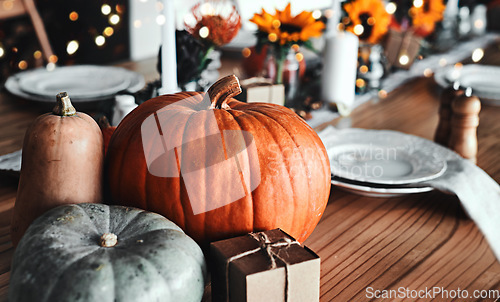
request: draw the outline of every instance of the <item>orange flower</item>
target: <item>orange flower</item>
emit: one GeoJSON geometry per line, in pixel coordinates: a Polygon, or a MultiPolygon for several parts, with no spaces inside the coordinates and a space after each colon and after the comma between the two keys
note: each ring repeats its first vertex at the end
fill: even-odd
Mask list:
{"type": "Polygon", "coordinates": [[[422,6],[418,7],[413,6],[409,12],[412,22],[415,31],[423,33],[425,35],[429,34],[433,32],[435,27],[435,24],[443,19],[443,14],[446,7],[441,0],[424,0],[422,6]]]}
{"type": "Polygon", "coordinates": [[[233,4],[231,5],[231,9],[227,10],[228,2],[220,1],[205,1],[194,6],[191,11],[194,18],[194,24],[189,24],[185,21],[186,30],[196,38],[202,41],[205,41],[216,46],[221,46],[230,42],[237,34],[241,26],[241,18],[233,4]]]}
{"type": "Polygon", "coordinates": [[[311,12],[304,11],[297,15],[292,17],[291,12],[291,4],[289,3],[283,11],[277,10],[274,15],[269,14],[263,8],[261,14],[254,14],[253,18],[249,20],[258,26],[258,30],[268,34],[269,41],[273,43],[279,41],[280,46],[289,43],[307,42],[312,37],[316,37],[320,36],[325,26],[323,22],[315,20],[311,12]]]}
{"type": "Polygon", "coordinates": [[[344,8],[348,15],[350,22],[346,28],[349,31],[354,33],[359,36],[360,39],[370,43],[377,43],[388,30],[391,19],[390,15],[386,12],[383,1],[379,0],[355,0],[355,1],[344,4],[344,8]]]}

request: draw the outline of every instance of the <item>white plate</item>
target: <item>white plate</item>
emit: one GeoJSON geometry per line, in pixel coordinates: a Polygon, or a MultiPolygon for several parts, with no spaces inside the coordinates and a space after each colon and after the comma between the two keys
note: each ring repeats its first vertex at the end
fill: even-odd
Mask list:
{"type": "Polygon", "coordinates": [[[496,66],[481,65],[475,64],[468,64],[470,65],[465,65],[461,68],[457,68],[451,66],[437,70],[434,75],[434,79],[441,87],[449,87],[453,82],[457,81],[464,87],[471,87],[473,91],[473,95],[475,95],[488,104],[500,106],[500,67],[496,66]]]}
{"type": "Polygon", "coordinates": [[[19,80],[19,87],[25,92],[30,94],[51,97],[62,91],[66,91],[70,96],[78,98],[89,98],[101,96],[112,95],[127,88],[131,81],[123,74],[119,68],[101,66],[85,65],[77,65],[75,66],[58,67],[50,71],[44,68],[40,68],[22,76],[19,80]]]}
{"type": "Polygon", "coordinates": [[[378,187],[372,186],[356,183],[351,183],[345,180],[341,180],[337,178],[332,178],[331,183],[336,186],[337,186],[346,191],[360,195],[364,196],[373,197],[396,197],[409,194],[428,192],[433,190],[433,188],[428,186],[416,187],[378,187]]]}
{"type": "Polygon", "coordinates": [[[332,133],[324,143],[330,160],[332,174],[349,180],[377,184],[409,184],[433,179],[443,174],[446,169],[446,162],[434,154],[427,144],[427,140],[419,139],[399,132],[391,131],[346,129],[332,133]]]}
{"type": "MultiPolygon", "coordinates": [[[[53,95],[43,95],[27,93],[20,86],[20,81],[26,77],[30,76],[31,73],[38,72],[47,72],[43,69],[37,69],[23,72],[10,76],[5,83],[5,88],[12,94],[25,99],[40,102],[49,102],[51,103],[55,101],[55,96],[57,93],[53,95]]],[[[116,67],[105,67],[118,71],[121,75],[127,79],[128,86],[122,89],[130,93],[135,93],[144,87],[145,83],[144,75],[122,68],[116,67]]],[[[72,102],[86,102],[97,101],[110,98],[114,96],[116,92],[108,95],[98,95],[91,97],[89,96],[85,97],[81,97],[77,95],[70,94],[72,102]]],[[[70,66],[66,67],[60,67],[56,69],[63,68],[76,68],[76,66],[70,66]]]]}

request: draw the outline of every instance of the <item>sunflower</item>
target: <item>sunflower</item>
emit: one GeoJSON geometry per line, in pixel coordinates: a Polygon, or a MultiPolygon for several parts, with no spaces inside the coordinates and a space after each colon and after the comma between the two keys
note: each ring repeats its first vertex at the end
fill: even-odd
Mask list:
{"type": "Polygon", "coordinates": [[[412,23],[415,30],[424,33],[429,33],[434,32],[435,24],[443,19],[443,14],[446,7],[442,0],[423,0],[421,6],[414,6],[409,10],[409,14],[412,19],[412,23]]]}
{"type": "Polygon", "coordinates": [[[346,29],[358,35],[360,39],[370,43],[377,43],[388,30],[389,25],[392,19],[385,9],[384,4],[382,0],[355,0],[355,1],[344,4],[344,8],[348,15],[349,20],[346,29]]]}
{"type": "Polygon", "coordinates": [[[303,42],[307,42],[312,37],[316,37],[320,36],[325,25],[322,21],[318,21],[313,17],[311,12],[304,11],[297,15],[292,17],[291,12],[291,4],[289,3],[283,11],[277,10],[273,16],[262,9],[262,13],[253,15],[255,16],[249,20],[257,25],[260,32],[267,34],[268,40],[272,43],[279,42],[280,45],[290,44],[303,42]]]}

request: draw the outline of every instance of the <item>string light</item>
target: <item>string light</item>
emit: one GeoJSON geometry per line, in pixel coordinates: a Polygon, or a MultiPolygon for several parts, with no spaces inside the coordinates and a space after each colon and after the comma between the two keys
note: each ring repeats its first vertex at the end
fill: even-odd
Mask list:
{"type": "Polygon", "coordinates": [[[277,34],[275,33],[270,33],[268,36],[269,41],[272,42],[276,42],[277,40],[277,34]]]}
{"type": "Polygon", "coordinates": [[[407,65],[409,63],[410,59],[408,55],[404,54],[402,55],[401,55],[399,59],[399,63],[402,65],[407,65]]]}
{"type": "Polygon", "coordinates": [[[111,27],[106,27],[103,32],[104,36],[109,37],[113,35],[114,33],[114,29],[111,27]]]}
{"type": "Polygon", "coordinates": [[[14,5],[14,1],[3,1],[2,5],[5,10],[10,10],[12,9],[14,5]]]}
{"type": "Polygon", "coordinates": [[[54,64],[56,63],[50,62],[46,65],[46,69],[49,71],[53,71],[54,70],[56,65],[54,64]]]}
{"type": "Polygon", "coordinates": [[[42,52],[40,50],[36,50],[33,54],[33,57],[36,59],[40,59],[42,55],[42,52]]]}
{"type": "Polygon", "coordinates": [[[97,36],[95,39],[95,43],[97,46],[101,46],[105,44],[105,39],[106,41],[105,37],[104,37],[101,35],[97,36]]]}
{"type": "Polygon", "coordinates": [[[114,14],[109,17],[109,23],[115,25],[119,23],[120,22],[120,18],[119,15],[115,14],[114,14]]]}
{"type": "Polygon", "coordinates": [[[393,2],[389,2],[386,6],[385,8],[387,13],[392,15],[393,14],[396,12],[397,8],[396,4],[393,2]]]}
{"type": "Polygon", "coordinates": [[[101,7],[101,11],[103,15],[109,15],[111,12],[111,7],[107,4],[103,4],[101,7]]]}
{"type": "Polygon", "coordinates": [[[5,52],[2,46],[0,46],[0,58],[4,56],[5,52]]]}
{"type": "Polygon", "coordinates": [[[304,55],[302,53],[298,52],[295,56],[298,62],[299,62],[303,61],[304,57],[304,55]]]}
{"type": "Polygon", "coordinates": [[[71,40],[73,41],[68,42],[66,49],[66,50],[69,55],[73,55],[77,51],[79,47],[79,43],[75,40],[71,40]]]}
{"type": "Polygon", "coordinates": [[[383,90],[380,90],[378,93],[379,98],[383,99],[387,97],[388,94],[387,91],[383,90]]]}
{"type": "Polygon", "coordinates": [[[426,68],[425,70],[424,68],[423,75],[426,77],[430,77],[434,74],[433,73],[432,69],[428,68],[426,68]]]}
{"type": "Polygon", "coordinates": [[[366,74],[368,71],[368,67],[366,65],[362,65],[359,69],[359,70],[362,74],[366,74]]]}
{"type": "Polygon", "coordinates": [[[248,58],[251,54],[251,50],[248,48],[244,48],[242,51],[242,53],[243,57],[248,58]]]}
{"type": "Polygon", "coordinates": [[[18,63],[18,67],[20,70],[24,70],[27,69],[28,65],[28,63],[24,60],[23,60],[18,63]]]}
{"type": "Polygon", "coordinates": [[[199,36],[203,39],[207,38],[209,35],[209,28],[205,26],[204,26],[200,28],[199,32],[199,36]]]}
{"type": "Polygon", "coordinates": [[[69,15],[69,19],[72,21],[77,21],[79,17],[79,15],[76,11],[72,11],[69,15]]]}
{"type": "Polygon", "coordinates": [[[278,28],[282,25],[281,24],[280,20],[275,19],[275,20],[272,21],[272,24],[273,28],[277,29],[278,28]]]}
{"type": "Polygon", "coordinates": [[[58,57],[55,55],[51,55],[49,58],[49,63],[53,63],[54,64],[58,61],[58,57]]]}
{"type": "Polygon", "coordinates": [[[483,49],[479,48],[478,48],[474,50],[472,54],[472,58],[473,62],[477,63],[478,62],[483,58],[484,54],[484,53],[483,49]]]}
{"type": "Polygon", "coordinates": [[[359,77],[356,81],[356,85],[358,88],[362,88],[365,87],[365,80],[364,80],[360,78],[359,77]]]}
{"type": "Polygon", "coordinates": [[[367,20],[368,25],[372,26],[375,25],[376,20],[374,19],[376,18],[371,17],[370,16],[367,20]]]}
{"type": "Polygon", "coordinates": [[[162,25],[165,24],[166,19],[164,15],[161,14],[156,17],[156,22],[158,25],[162,25]]]}
{"type": "Polygon", "coordinates": [[[447,60],[444,58],[443,58],[439,60],[439,64],[442,68],[443,67],[447,64],[447,60]]]}
{"type": "Polygon", "coordinates": [[[317,20],[317,19],[321,18],[321,17],[322,14],[320,10],[314,10],[312,14],[312,17],[317,20]]]}
{"type": "Polygon", "coordinates": [[[119,13],[123,13],[124,12],[124,8],[123,5],[118,4],[115,6],[115,10],[119,13]]]}
{"type": "Polygon", "coordinates": [[[324,12],[324,16],[328,19],[332,17],[334,12],[333,11],[332,9],[326,9],[324,12]]]}
{"type": "Polygon", "coordinates": [[[414,0],[413,2],[413,6],[417,8],[419,8],[423,6],[423,0],[414,0]]]}
{"type": "Polygon", "coordinates": [[[354,33],[359,36],[360,35],[362,35],[364,31],[364,29],[363,25],[359,24],[358,23],[355,27],[354,25],[354,33]]]}

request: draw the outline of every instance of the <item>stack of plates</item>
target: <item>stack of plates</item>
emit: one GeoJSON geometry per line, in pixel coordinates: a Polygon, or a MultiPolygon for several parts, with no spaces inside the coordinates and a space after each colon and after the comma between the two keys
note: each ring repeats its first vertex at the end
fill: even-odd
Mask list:
{"type": "Polygon", "coordinates": [[[458,67],[450,66],[437,70],[434,75],[435,81],[442,87],[447,87],[455,82],[459,82],[462,87],[471,87],[474,95],[480,98],[482,102],[492,105],[500,106],[500,67],[498,66],[481,65],[475,64],[471,64],[458,67]]]}
{"type": "Polygon", "coordinates": [[[404,194],[419,193],[434,190],[426,182],[441,176],[447,169],[446,162],[440,154],[439,150],[433,142],[420,138],[395,131],[381,130],[347,129],[323,131],[320,135],[325,145],[330,161],[332,176],[332,184],[355,193],[368,196],[385,197],[399,196],[404,194]]]}
{"type": "Polygon", "coordinates": [[[141,74],[118,67],[99,66],[91,65],[78,65],[72,66],[58,67],[52,70],[48,70],[43,68],[22,72],[8,78],[5,84],[5,88],[11,93],[17,96],[30,100],[41,102],[54,102],[56,94],[65,90],[71,98],[72,102],[88,102],[109,99],[120,93],[134,93],[143,88],[145,84],[144,78],[141,74]]]}

